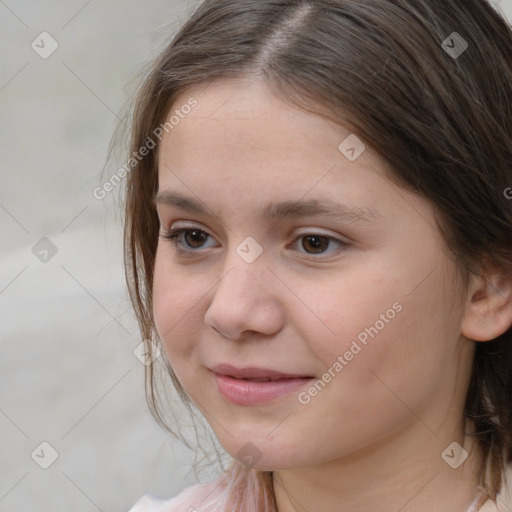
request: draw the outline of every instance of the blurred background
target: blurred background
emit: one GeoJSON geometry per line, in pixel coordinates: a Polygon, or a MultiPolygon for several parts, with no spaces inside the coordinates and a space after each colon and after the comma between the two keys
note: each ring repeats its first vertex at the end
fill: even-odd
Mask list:
{"type": "MultiPolygon", "coordinates": [[[[0,512],[50,511],[127,512],[142,493],[168,498],[197,481],[191,467],[195,455],[156,424],[149,412],[144,397],[144,360],[140,348],[141,341],[125,291],[122,261],[122,232],[117,189],[98,200],[93,191],[118,169],[111,164],[104,170],[110,139],[133,89],[126,86],[196,8],[200,0],[67,0],[0,0],[0,177],[0,512]]],[[[512,21],[512,0],[500,0],[495,6],[512,21]]]]}

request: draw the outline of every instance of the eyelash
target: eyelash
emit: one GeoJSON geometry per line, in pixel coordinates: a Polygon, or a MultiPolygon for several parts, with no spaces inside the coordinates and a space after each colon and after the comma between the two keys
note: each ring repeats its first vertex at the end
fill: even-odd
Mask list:
{"type": "MultiPolygon", "coordinates": [[[[192,249],[184,248],[182,243],[178,239],[182,233],[194,231],[212,237],[206,231],[193,227],[181,227],[169,231],[165,231],[158,236],[163,239],[169,241],[177,252],[182,255],[189,253],[197,252],[202,248],[192,249]]],[[[350,245],[348,243],[333,237],[319,233],[305,233],[307,234],[302,234],[295,238],[294,243],[303,238],[314,236],[338,243],[341,247],[336,252],[345,249],[350,245]]],[[[311,256],[318,256],[324,253],[304,253],[311,256]]]]}

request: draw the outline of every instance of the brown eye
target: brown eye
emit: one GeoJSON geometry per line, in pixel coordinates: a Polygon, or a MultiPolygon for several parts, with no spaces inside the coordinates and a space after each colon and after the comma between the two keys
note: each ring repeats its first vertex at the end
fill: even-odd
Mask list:
{"type": "Polygon", "coordinates": [[[323,252],[329,245],[330,240],[328,237],[315,235],[309,235],[303,237],[302,246],[307,252],[311,248],[311,253],[316,254],[323,252]]]}
{"type": "Polygon", "coordinates": [[[194,248],[199,248],[204,242],[208,236],[206,233],[200,230],[194,230],[187,230],[184,234],[184,239],[187,245],[194,248]]]}
{"type": "Polygon", "coordinates": [[[208,238],[211,238],[209,234],[202,230],[194,228],[178,228],[168,232],[164,232],[159,235],[162,239],[170,241],[178,251],[183,252],[188,250],[193,251],[196,249],[201,249],[208,238]]]}
{"type": "Polygon", "coordinates": [[[299,235],[294,242],[295,248],[299,253],[313,256],[314,255],[319,255],[319,258],[333,256],[341,250],[348,249],[351,243],[330,236],[316,233],[299,235]],[[300,246],[298,243],[299,239],[301,241],[300,246]]]}
{"type": "MultiPolygon", "coordinates": [[[[198,252],[198,256],[201,249],[215,247],[211,245],[207,245],[208,239],[214,240],[208,233],[203,230],[192,227],[189,228],[184,227],[161,233],[160,237],[171,242],[177,251],[183,255],[188,252],[189,253],[198,252]]],[[[337,238],[317,233],[312,233],[297,237],[294,242],[294,246],[301,239],[301,250],[296,248],[300,253],[310,255],[328,255],[331,253],[335,254],[341,250],[348,248],[350,244],[337,238]],[[334,250],[328,251],[330,244],[335,244],[334,250]]]]}

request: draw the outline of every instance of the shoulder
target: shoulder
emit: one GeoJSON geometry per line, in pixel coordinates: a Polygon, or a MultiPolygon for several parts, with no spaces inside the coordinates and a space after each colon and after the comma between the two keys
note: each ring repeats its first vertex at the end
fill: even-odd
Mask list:
{"type": "Polygon", "coordinates": [[[223,485],[226,475],[222,475],[213,481],[205,484],[196,484],[186,488],[173,498],[165,500],[155,498],[147,494],[141,497],[128,512],[206,512],[212,510],[222,497],[225,486],[223,485]]]}
{"type": "Polygon", "coordinates": [[[504,480],[502,488],[497,498],[496,503],[489,500],[480,510],[479,512],[508,512],[512,510],[512,464],[510,464],[507,469],[504,480]]]}

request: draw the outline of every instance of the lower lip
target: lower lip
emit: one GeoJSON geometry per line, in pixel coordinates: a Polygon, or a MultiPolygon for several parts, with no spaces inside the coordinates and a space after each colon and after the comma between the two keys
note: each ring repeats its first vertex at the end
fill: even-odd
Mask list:
{"type": "Polygon", "coordinates": [[[265,382],[258,382],[230,377],[225,375],[214,374],[215,379],[220,393],[228,400],[237,405],[256,405],[264,403],[294,392],[312,381],[314,378],[294,378],[265,382]]]}

